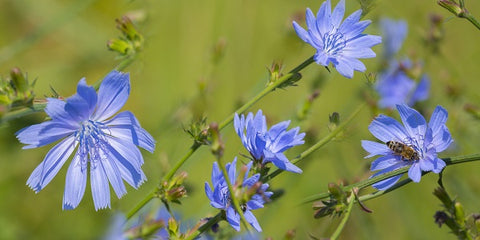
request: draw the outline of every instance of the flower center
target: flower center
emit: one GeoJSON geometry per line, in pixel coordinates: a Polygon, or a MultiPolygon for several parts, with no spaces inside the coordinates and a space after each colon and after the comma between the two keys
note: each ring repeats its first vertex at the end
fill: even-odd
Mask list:
{"type": "MultiPolygon", "coordinates": [[[[100,122],[96,122],[91,120],[85,120],[75,134],[75,138],[79,145],[78,153],[82,159],[89,159],[93,168],[96,162],[96,161],[102,159],[105,151],[98,151],[105,148],[106,134],[103,130],[108,128],[106,125],[100,122]]],[[[85,161],[82,165],[87,163],[85,161]]]]}
{"type": "Polygon", "coordinates": [[[346,40],[344,35],[336,30],[333,31],[325,34],[324,34],[322,38],[324,44],[323,46],[323,50],[326,54],[331,55],[336,55],[340,53],[345,48],[346,44],[346,40]]]}

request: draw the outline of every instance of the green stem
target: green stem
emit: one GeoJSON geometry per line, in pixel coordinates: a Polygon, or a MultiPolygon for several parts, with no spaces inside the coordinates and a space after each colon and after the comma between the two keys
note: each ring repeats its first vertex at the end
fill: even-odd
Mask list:
{"type": "MultiPolygon", "coordinates": [[[[338,125],[337,127],[326,136],[319,141],[315,144],[303,152],[298,156],[294,159],[291,162],[295,164],[297,163],[308,156],[312,153],[320,148],[329,142],[338,134],[343,131],[346,126],[350,123],[361,110],[365,105],[364,103],[359,106],[356,109],[347,119],[347,120],[338,125]]],[[[267,182],[269,181],[284,171],[280,169],[277,169],[263,179],[263,182],[267,182]]]]}
{"type": "MultiPolygon", "coordinates": [[[[262,98],[267,94],[274,90],[279,86],[289,80],[293,75],[293,74],[298,72],[306,67],[310,64],[314,62],[313,56],[296,67],[287,74],[280,78],[276,81],[267,87],[245,104],[234,112],[238,113],[242,113],[251,106],[262,98]]],[[[167,173],[163,179],[163,181],[169,181],[173,176],[194,152],[203,145],[193,145],[190,149],[179,162],[177,162],[175,166],[167,173]]],[[[219,130],[221,130],[233,121],[235,113],[233,113],[223,121],[219,125],[219,130]]],[[[146,204],[150,199],[147,202],[145,198],[140,203],[146,204]]],[[[158,187],[155,189],[158,190],[158,187]]]]}
{"type": "Polygon", "coordinates": [[[195,239],[201,234],[209,229],[215,224],[222,220],[223,219],[222,214],[223,216],[222,212],[221,212],[216,215],[208,220],[206,223],[201,226],[200,227],[197,231],[192,234],[188,236],[187,236],[185,240],[191,240],[195,239]]]}
{"type": "Polygon", "coordinates": [[[266,95],[274,90],[281,85],[288,81],[296,73],[297,73],[310,64],[314,62],[313,57],[313,56],[306,60],[298,66],[290,71],[289,73],[283,76],[276,81],[269,85],[258,94],[238,109],[223,121],[219,124],[219,129],[221,130],[233,121],[235,114],[236,113],[240,114],[247,110],[250,107],[261,99],[266,95]]]}
{"type": "Polygon", "coordinates": [[[155,197],[156,193],[156,191],[152,191],[154,192],[149,193],[143,200],[132,209],[130,210],[126,216],[127,221],[133,217],[139,210],[151,200],[155,197]]]}
{"type": "MultiPolygon", "coordinates": [[[[198,149],[200,145],[193,145],[187,153],[183,157],[164,177],[162,181],[163,182],[168,181],[173,177],[175,173],[191,155],[198,149]]],[[[127,220],[128,220],[145,205],[154,198],[156,193],[160,190],[158,186],[154,188],[154,190],[143,199],[131,210],[127,216],[127,220]]]]}
{"type": "MultiPolygon", "coordinates": [[[[350,185],[344,186],[342,189],[345,191],[349,191],[353,188],[356,187],[360,189],[367,187],[376,183],[392,177],[398,175],[406,173],[411,166],[406,166],[401,168],[379,175],[375,177],[364,180],[350,185]]],[[[480,160],[480,153],[476,154],[447,158],[443,158],[447,166],[468,162],[476,161],[480,160]]],[[[316,201],[327,198],[331,195],[327,192],[316,194],[311,196],[304,199],[302,203],[308,203],[316,201]]],[[[402,186],[410,182],[411,181],[406,181],[402,186]]],[[[386,193],[391,191],[385,190],[385,194],[386,193]]],[[[383,194],[382,192],[377,194],[383,194]]]]}
{"type": "Polygon", "coordinates": [[[250,232],[250,228],[248,223],[246,220],[242,210],[241,211],[240,205],[237,198],[236,198],[234,190],[229,178],[229,176],[225,166],[222,161],[220,157],[219,159],[218,157],[217,162],[222,172],[225,180],[227,184],[229,192],[230,192],[230,199],[233,204],[235,211],[240,215],[240,219],[245,228],[250,232]]]}
{"type": "Polygon", "coordinates": [[[352,211],[352,208],[355,202],[355,194],[354,196],[353,192],[349,198],[349,203],[346,211],[344,216],[342,220],[335,231],[330,238],[330,240],[336,240],[339,236],[343,229],[346,223],[349,218],[352,211]]]}
{"type": "Polygon", "coordinates": [[[474,16],[469,13],[466,13],[461,16],[461,17],[466,19],[472,23],[476,28],[480,30],[480,23],[474,16]]]}
{"type": "Polygon", "coordinates": [[[169,181],[183,164],[188,160],[190,156],[192,156],[195,151],[202,145],[198,144],[194,144],[190,149],[175,165],[163,178],[162,182],[169,181]]]}

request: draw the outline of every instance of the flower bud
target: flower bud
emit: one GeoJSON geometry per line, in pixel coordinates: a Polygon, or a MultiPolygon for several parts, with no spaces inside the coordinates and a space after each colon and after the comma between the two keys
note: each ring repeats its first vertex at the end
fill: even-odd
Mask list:
{"type": "Polygon", "coordinates": [[[221,134],[219,133],[218,124],[216,123],[211,123],[209,127],[209,131],[211,135],[211,150],[214,155],[218,158],[221,158],[223,155],[224,146],[223,142],[221,138],[221,134]]]}
{"type": "Polygon", "coordinates": [[[455,15],[460,17],[461,16],[462,16],[464,12],[462,8],[454,1],[448,0],[440,0],[436,2],[442,7],[446,9],[455,15]]]}
{"type": "Polygon", "coordinates": [[[455,217],[456,221],[459,225],[463,227],[465,224],[465,213],[462,204],[458,202],[456,202],[455,205],[455,217]]]}
{"type": "Polygon", "coordinates": [[[128,55],[133,49],[132,45],[126,41],[119,39],[112,39],[107,42],[107,46],[109,50],[117,52],[121,54],[122,55],[128,55]]]}

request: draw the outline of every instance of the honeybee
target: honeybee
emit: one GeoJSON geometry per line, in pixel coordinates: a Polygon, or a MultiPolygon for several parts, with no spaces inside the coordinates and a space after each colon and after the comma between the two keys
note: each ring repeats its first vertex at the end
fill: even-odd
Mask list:
{"type": "Polygon", "coordinates": [[[419,160],[420,158],[418,152],[412,147],[401,142],[393,141],[389,141],[385,144],[395,153],[393,154],[398,155],[402,157],[402,159],[411,160],[409,161],[419,160]]]}

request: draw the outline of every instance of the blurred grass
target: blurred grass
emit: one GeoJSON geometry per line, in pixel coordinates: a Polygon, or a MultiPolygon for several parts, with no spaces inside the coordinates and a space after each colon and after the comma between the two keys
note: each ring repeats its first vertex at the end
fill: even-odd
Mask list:
{"type": "MultiPolygon", "coordinates": [[[[228,1],[217,0],[195,1],[142,1],[93,1],[77,15],[73,14],[54,29],[0,64],[0,73],[5,76],[11,68],[17,66],[28,73],[31,79],[37,78],[36,93],[39,98],[51,94],[50,85],[63,96],[74,94],[76,82],[84,76],[90,85],[111,70],[116,63],[114,54],[106,50],[106,40],[117,36],[114,19],[131,11],[142,10],[146,15],[146,21],[140,27],[145,35],[146,45],[140,60],[127,69],[131,72],[132,92],[125,108],[134,112],[142,124],[158,141],[154,155],[144,152],[145,164],[143,168],[149,180],[139,190],[129,189],[129,194],[119,200],[112,195],[112,209],[95,212],[89,188],[78,208],[72,211],[61,211],[66,166],[42,192],[36,194],[25,185],[30,173],[42,160],[49,147],[23,151],[13,134],[23,127],[43,120],[44,115],[39,114],[0,126],[0,239],[98,239],[108,228],[110,217],[116,210],[126,212],[156,185],[168,168],[186,152],[191,142],[182,129],[195,114],[205,113],[209,121],[221,121],[251,96],[262,89],[267,80],[267,68],[274,59],[283,61],[289,70],[313,54],[313,49],[295,36],[291,26],[292,15],[304,13],[306,6],[316,11],[322,1],[254,1],[250,0],[228,1]],[[226,41],[225,57],[216,65],[210,61],[212,47],[221,39],[226,41]],[[202,95],[199,90],[199,84],[205,84],[206,90],[202,95]]],[[[409,34],[401,52],[423,59],[432,81],[431,98],[423,105],[430,113],[438,103],[447,108],[450,114],[448,125],[455,140],[455,147],[443,156],[478,152],[479,124],[461,109],[465,103],[479,104],[478,61],[480,47],[477,43],[480,33],[465,20],[452,18],[432,1],[409,1],[377,1],[376,8],[365,17],[374,21],[368,33],[379,34],[378,21],[380,17],[404,18],[409,22],[409,34]],[[445,17],[445,35],[438,55],[430,55],[422,40],[429,26],[428,15],[435,12],[445,17]],[[459,89],[460,94],[455,100],[447,95],[448,85],[459,89]]],[[[365,110],[351,126],[343,139],[328,144],[302,163],[303,175],[284,173],[270,183],[273,189],[285,189],[285,196],[255,212],[266,235],[279,239],[290,229],[296,229],[298,239],[306,239],[309,235],[326,238],[333,232],[340,219],[336,218],[313,219],[310,205],[297,205],[304,197],[326,190],[327,183],[345,179],[351,182],[367,178],[370,160],[363,159],[364,153],[359,140],[373,138],[366,128],[374,115],[365,110]]],[[[437,177],[430,173],[418,184],[412,184],[365,204],[375,212],[369,215],[355,207],[340,239],[451,239],[448,229],[435,226],[433,215],[440,205],[431,193],[436,184],[437,177]]],[[[292,118],[320,78],[325,78],[320,86],[320,96],[316,101],[307,120],[299,123],[303,131],[309,131],[314,142],[327,134],[328,115],[336,111],[346,118],[362,100],[360,92],[367,85],[364,75],[356,71],[354,79],[345,79],[335,72],[327,74],[323,67],[312,65],[302,72],[303,77],[298,87],[275,91],[251,108],[252,112],[262,108],[270,124],[292,118]]],[[[2,0],[0,4],[0,49],[8,49],[69,10],[81,1],[60,1],[2,0]]],[[[202,148],[182,168],[189,173],[189,196],[181,206],[175,206],[186,222],[215,214],[203,192],[203,183],[210,180],[211,165],[214,160],[207,148],[202,148]]],[[[447,189],[463,203],[467,212],[478,211],[478,195],[480,191],[479,163],[469,163],[446,168],[444,179],[447,189]]],[[[245,153],[231,126],[224,130],[225,160],[230,161],[240,152],[245,153]]],[[[470,11],[480,18],[480,2],[467,1],[470,11]]],[[[370,72],[379,65],[377,59],[364,60],[370,72]]],[[[355,1],[347,1],[347,14],[359,8],[355,1]]],[[[307,147],[289,150],[288,155],[293,157],[307,147]]],[[[382,47],[374,47],[379,54],[382,47]]]]}

